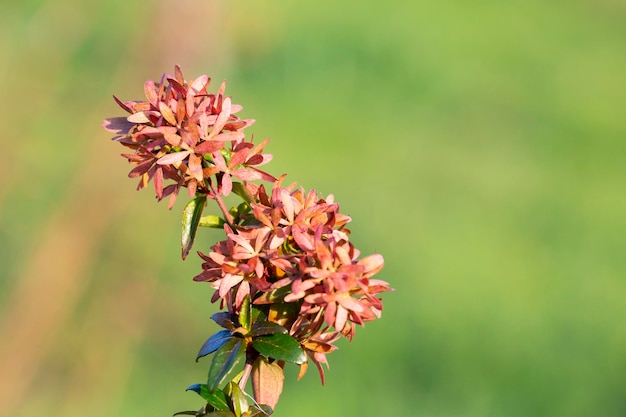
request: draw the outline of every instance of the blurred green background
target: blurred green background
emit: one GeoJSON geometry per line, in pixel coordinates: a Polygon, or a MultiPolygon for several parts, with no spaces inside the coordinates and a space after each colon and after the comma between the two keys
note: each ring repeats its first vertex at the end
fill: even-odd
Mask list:
{"type": "MultiPolygon", "coordinates": [[[[364,254],[382,252],[387,265],[380,275],[398,290],[385,296],[384,318],[357,330],[355,341],[329,356],[331,366],[324,388],[313,370],[297,384],[293,368],[275,416],[511,416],[625,416],[626,407],[626,3],[620,0],[435,1],[339,2],[152,0],[91,2],[26,0],[2,3],[0,13],[0,113],[3,121],[0,175],[0,416],[169,416],[176,411],[201,407],[200,399],[183,388],[204,379],[209,361],[193,363],[198,348],[214,330],[209,286],[191,282],[201,263],[197,256],[181,262],[179,244],[181,200],[171,212],[153,200],[152,191],[136,193],[120,148],[100,126],[102,118],[122,114],[110,94],[129,100],[143,97],[143,82],[181,65],[188,79],[207,73],[216,83],[228,79],[227,93],[245,107],[241,115],[258,121],[251,129],[257,138],[271,137],[269,171],[336,197],[352,220],[353,240],[364,254]]],[[[206,250],[221,234],[203,234],[196,248],[206,250]]]]}

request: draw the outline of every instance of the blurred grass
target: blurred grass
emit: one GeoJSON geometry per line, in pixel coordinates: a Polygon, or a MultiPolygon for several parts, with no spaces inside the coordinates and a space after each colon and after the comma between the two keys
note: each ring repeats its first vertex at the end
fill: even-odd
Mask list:
{"type": "MultiPolygon", "coordinates": [[[[66,0],[58,2],[27,1],[3,5],[0,15],[0,86],[4,144],[0,169],[0,336],[0,416],[164,415],[201,404],[183,388],[204,378],[207,365],[192,362],[198,346],[215,330],[210,323],[209,288],[190,281],[200,267],[198,260],[179,261],[179,205],[171,212],[153,202],[149,192],[135,194],[119,149],[99,127],[102,118],[119,113],[109,94],[128,99],[141,97],[143,81],[181,64],[189,79],[206,72],[217,82],[228,78],[228,91],[244,108],[244,116],[256,118],[255,137],[271,136],[272,171],[334,196],[353,219],[353,239],[363,253],[381,252],[387,263],[381,276],[398,289],[386,299],[384,319],[358,331],[355,340],[331,355],[326,387],[321,388],[314,373],[287,386],[276,415],[555,416],[623,416],[626,412],[626,333],[625,180],[626,5],[618,1],[435,2],[337,3],[182,1],[82,3],[66,0]]],[[[220,234],[207,234],[197,246],[207,248],[220,234]]]]}

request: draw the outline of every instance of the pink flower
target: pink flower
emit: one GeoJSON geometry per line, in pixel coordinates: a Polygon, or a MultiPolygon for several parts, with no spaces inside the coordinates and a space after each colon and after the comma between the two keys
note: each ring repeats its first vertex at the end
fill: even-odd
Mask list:
{"type": "Polygon", "coordinates": [[[275,181],[275,177],[257,168],[271,160],[271,155],[262,153],[267,140],[256,146],[250,141],[245,140],[244,129],[254,123],[253,119],[243,120],[234,115],[243,108],[232,103],[230,97],[224,97],[225,83],[221,85],[216,95],[207,92],[211,80],[206,74],[186,83],[180,68],[175,66],[175,77],[164,73],[159,84],[149,80],[143,85],[147,101],[121,101],[114,96],[116,102],[131,116],[109,118],[104,121],[103,127],[116,135],[113,139],[135,152],[122,155],[137,166],[130,171],[129,176],[141,178],[137,189],[145,188],[152,179],[158,200],[170,195],[170,209],[181,187],[187,187],[190,197],[199,192],[211,197],[217,192],[222,195],[228,195],[232,188],[232,177],[244,180],[256,180],[275,181]],[[212,176],[216,182],[216,190],[212,184],[212,176]],[[169,180],[174,183],[164,185],[169,180]]]}
{"type": "Polygon", "coordinates": [[[204,260],[203,271],[194,280],[211,282],[216,291],[212,300],[222,299],[232,313],[237,313],[244,296],[249,295],[255,304],[271,304],[277,302],[296,303],[299,307],[299,337],[307,340],[320,332],[322,324],[352,339],[355,324],[361,325],[380,316],[383,302],[376,295],[391,290],[386,282],[369,279],[383,268],[383,256],[376,254],[359,259],[359,253],[349,241],[349,230],[344,227],[351,219],[339,212],[339,205],[333,202],[332,196],[325,200],[312,191],[307,194],[301,189],[282,188],[278,181],[268,196],[263,186],[257,188],[251,204],[252,212],[242,219],[247,226],[225,227],[227,239],[214,245],[208,255],[200,254],[204,260]]]}

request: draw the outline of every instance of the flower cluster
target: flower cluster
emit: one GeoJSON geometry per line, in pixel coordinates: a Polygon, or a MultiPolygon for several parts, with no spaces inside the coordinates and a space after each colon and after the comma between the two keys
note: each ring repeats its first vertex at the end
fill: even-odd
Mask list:
{"type": "Polygon", "coordinates": [[[382,303],[377,294],[391,289],[385,281],[371,279],[383,266],[383,256],[376,254],[359,259],[359,252],[349,240],[349,230],[344,228],[351,218],[339,213],[339,205],[329,196],[326,200],[318,197],[315,191],[305,192],[301,189],[291,191],[277,183],[268,196],[263,186],[258,188],[251,206],[250,218],[244,218],[246,226],[233,228],[225,224],[227,239],[215,244],[208,255],[200,254],[204,261],[203,272],[195,277],[196,281],[209,281],[215,290],[212,301],[221,300],[232,314],[238,313],[244,300],[248,295],[255,305],[270,304],[293,304],[296,308],[288,309],[281,322],[301,344],[318,367],[323,381],[324,376],[320,363],[326,363],[325,354],[335,349],[332,343],[342,334],[351,339],[356,325],[381,317],[382,303]]]}
{"type": "Polygon", "coordinates": [[[352,219],[341,212],[332,195],[322,199],[316,192],[282,184],[284,176],[276,178],[258,168],[271,160],[271,155],[263,153],[268,140],[255,144],[247,140],[243,130],[255,122],[235,116],[242,109],[224,95],[225,83],[214,94],[207,91],[211,79],[206,74],[187,83],[177,65],[174,76],[164,74],[159,83],[149,80],[144,85],[146,100],[123,102],[114,96],[116,103],[131,115],[105,119],[104,128],[116,135],[113,139],[133,152],[122,155],[134,166],[128,176],[140,179],[138,189],[145,188],[152,180],[158,201],[168,196],[171,209],[181,188],[186,188],[191,199],[183,210],[181,246],[183,259],[190,253],[197,231],[202,227],[222,227],[227,238],[213,245],[208,253],[197,252],[203,260],[202,271],[193,280],[209,283],[214,290],[212,301],[227,309],[210,317],[223,329],[210,336],[200,349],[197,359],[213,354],[206,382],[188,387],[207,402],[200,411],[184,411],[175,413],[199,417],[214,415],[237,417],[271,415],[282,391],[285,363],[300,365],[300,377],[306,372],[309,362],[315,363],[324,384],[324,365],[328,366],[326,355],[338,348],[333,344],[342,336],[352,340],[357,326],[380,317],[383,306],[379,294],[392,290],[387,282],[372,278],[383,268],[384,261],[380,253],[362,257],[350,241],[347,225],[352,219]],[[207,199],[215,200],[221,212],[220,216],[203,214],[207,199]],[[229,209],[224,198],[232,193],[242,198],[243,202],[229,209]],[[254,404],[248,404],[244,390],[251,379],[254,404]],[[257,180],[274,183],[269,193],[257,180]]]}
{"type": "Polygon", "coordinates": [[[114,96],[116,102],[131,116],[106,118],[103,127],[116,135],[113,139],[135,152],[121,155],[137,166],[128,173],[131,178],[140,177],[138,189],[144,188],[152,179],[158,200],[171,195],[169,205],[171,209],[181,187],[187,187],[189,196],[201,193],[214,199],[216,194],[227,196],[232,190],[232,176],[241,180],[255,180],[276,181],[273,176],[257,168],[271,160],[271,155],[262,153],[267,140],[257,145],[245,140],[244,128],[253,124],[255,120],[243,120],[235,115],[243,107],[231,103],[230,97],[224,97],[225,86],[223,82],[216,95],[208,93],[210,78],[204,75],[190,82],[185,82],[182,72],[176,65],[174,77],[164,73],[159,84],[149,79],[143,86],[147,101],[133,101],[123,102],[114,96]],[[164,180],[172,180],[172,184],[164,186],[164,180]],[[212,182],[213,175],[216,181],[212,182]]]}

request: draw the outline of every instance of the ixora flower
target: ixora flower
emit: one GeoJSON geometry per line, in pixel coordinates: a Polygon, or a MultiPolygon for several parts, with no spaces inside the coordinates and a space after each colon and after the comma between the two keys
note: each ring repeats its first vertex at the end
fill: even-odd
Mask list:
{"type": "Polygon", "coordinates": [[[174,75],[164,74],[158,83],[148,80],[144,85],[146,100],[123,102],[114,96],[116,103],[130,115],[105,119],[103,127],[116,135],[113,139],[132,151],[122,155],[134,166],[128,176],[139,179],[138,189],[145,188],[152,180],[158,201],[168,196],[171,209],[181,188],[186,188],[190,199],[183,210],[181,247],[183,260],[190,252],[197,232],[203,227],[222,228],[226,238],[211,246],[208,252],[197,252],[203,261],[202,270],[193,280],[208,283],[214,290],[211,300],[226,309],[210,316],[222,329],[210,336],[200,349],[197,359],[213,354],[206,382],[192,385],[187,389],[199,394],[207,403],[201,410],[175,413],[195,416],[260,417],[272,415],[282,390],[286,362],[300,366],[299,378],[305,374],[311,361],[315,364],[324,384],[324,365],[328,366],[327,354],[337,349],[335,342],[342,337],[352,340],[357,326],[381,317],[383,306],[380,294],[392,290],[387,282],[373,278],[385,265],[381,254],[373,254],[363,257],[350,241],[349,216],[342,214],[332,195],[323,198],[313,190],[307,191],[294,185],[282,186],[284,175],[277,178],[258,168],[271,160],[271,155],[264,153],[268,139],[254,145],[243,131],[255,121],[242,119],[236,115],[242,108],[225,95],[225,83],[214,93],[209,93],[210,78],[205,75],[187,82],[177,65],[174,75]],[[207,199],[215,200],[221,215],[203,215],[207,199]],[[232,193],[244,201],[228,209],[224,197],[232,193]],[[252,382],[252,404],[245,390],[248,379],[252,382]],[[254,181],[273,182],[270,192],[254,181]]]}
{"type": "Polygon", "coordinates": [[[209,94],[208,89],[211,79],[205,75],[186,83],[181,69],[176,65],[174,77],[164,73],[159,83],[149,80],[143,85],[147,101],[133,101],[123,102],[114,96],[115,102],[131,116],[106,118],[102,127],[116,135],[113,139],[135,152],[121,155],[137,166],[128,173],[131,178],[140,177],[138,189],[144,188],[152,179],[158,200],[171,195],[169,205],[171,209],[181,187],[187,187],[189,196],[193,196],[198,192],[213,198],[218,194],[226,196],[232,191],[232,177],[245,181],[252,180],[276,181],[274,177],[258,168],[271,160],[271,155],[262,153],[267,140],[257,145],[245,139],[244,129],[254,123],[253,119],[243,120],[235,115],[243,108],[231,102],[231,98],[224,95],[225,83],[221,85],[217,93],[209,94]],[[173,184],[163,185],[165,180],[172,180],[173,184]],[[215,186],[211,180],[215,176],[215,186]]]}

